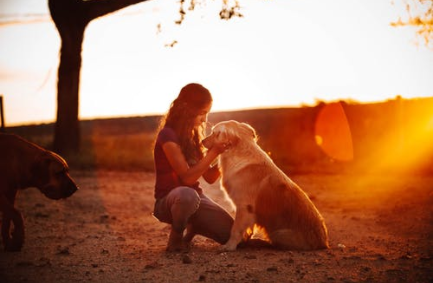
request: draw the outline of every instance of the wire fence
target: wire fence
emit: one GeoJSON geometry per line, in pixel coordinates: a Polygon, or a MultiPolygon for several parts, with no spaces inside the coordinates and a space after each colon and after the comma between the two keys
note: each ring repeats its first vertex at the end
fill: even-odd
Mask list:
{"type": "Polygon", "coordinates": [[[0,121],[1,121],[0,128],[0,132],[3,132],[4,134],[5,130],[4,113],[3,102],[3,97],[4,96],[0,95],[0,118],[1,116],[0,121]]]}

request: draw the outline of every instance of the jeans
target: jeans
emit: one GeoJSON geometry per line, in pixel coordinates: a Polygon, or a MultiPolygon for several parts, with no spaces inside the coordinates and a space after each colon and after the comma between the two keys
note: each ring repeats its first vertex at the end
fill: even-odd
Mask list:
{"type": "Polygon", "coordinates": [[[229,240],[232,225],[234,221],[230,214],[225,209],[203,194],[189,187],[183,186],[174,189],[166,196],[156,201],[154,209],[154,216],[162,222],[169,223],[176,232],[183,233],[188,224],[188,233],[198,234],[212,239],[221,244],[225,243],[229,240]]]}

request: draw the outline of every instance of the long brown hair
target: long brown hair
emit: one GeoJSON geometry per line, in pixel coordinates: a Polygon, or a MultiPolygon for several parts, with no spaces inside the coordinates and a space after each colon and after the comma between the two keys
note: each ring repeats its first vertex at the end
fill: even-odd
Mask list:
{"type": "Polygon", "coordinates": [[[182,88],[177,98],[172,102],[168,112],[161,121],[160,125],[160,129],[167,126],[173,129],[179,137],[181,149],[188,163],[192,165],[203,157],[203,147],[201,142],[205,134],[205,125],[201,125],[197,128],[194,124],[196,117],[201,114],[200,112],[212,102],[212,96],[208,89],[197,83],[190,83],[182,88]]]}

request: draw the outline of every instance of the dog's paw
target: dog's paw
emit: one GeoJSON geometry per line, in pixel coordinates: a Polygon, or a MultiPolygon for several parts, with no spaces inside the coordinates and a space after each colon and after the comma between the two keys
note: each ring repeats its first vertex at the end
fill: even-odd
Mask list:
{"type": "Polygon", "coordinates": [[[14,252],[21,251],[21,250],[23,246],[23,242],[24,241],[18,240],[16,238],[12,238],[5,241],[4,246],[4,250],[10,252],[14,252]]]}
{"type": "Polygon", "coordinates": [[[236,249],[236,245],[225,244],[225,245],[220,246],[219,249],[220,252],[224,252],[235,251],[236,249]]]}

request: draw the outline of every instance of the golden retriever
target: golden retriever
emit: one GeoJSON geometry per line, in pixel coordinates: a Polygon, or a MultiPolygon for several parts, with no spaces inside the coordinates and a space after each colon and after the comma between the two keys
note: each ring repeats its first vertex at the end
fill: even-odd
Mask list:
{"type": "Polygon", "coordinates": [[[256,225],[264,231],[268,241],[276,248],[294,250],[312,250],[329,248],[328,233],[323,218],[315,206],[303,190],[276,166],[268,155],[259,147],[255,130],[250,125],[231,120],[218,123],[214,126],[210,135],[204,139],[203,144],[206,148],[211,148],[215,142],[229,144],[228,148],[219,158],[222,174],[221,182],[224,189],[236,208],[235,220],[231,232],[230,240],[220,248],[226,251],[233,251],[242,240],[250,237],[253,229],[256,225]]]}

